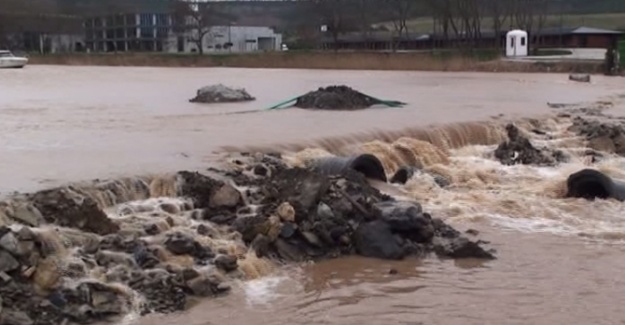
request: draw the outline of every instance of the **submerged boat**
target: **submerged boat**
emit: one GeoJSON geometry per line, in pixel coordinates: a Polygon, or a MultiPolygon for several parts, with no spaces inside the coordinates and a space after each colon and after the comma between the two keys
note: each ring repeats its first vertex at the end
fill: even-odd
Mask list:
{"type": "Polygon", "coordinates": [[[13,54],[13,53],[7,50],[0,50],[0,68],[23,68],[28,62],[28,58],[24,57],[18,57],[14,55],[13,54]]]}

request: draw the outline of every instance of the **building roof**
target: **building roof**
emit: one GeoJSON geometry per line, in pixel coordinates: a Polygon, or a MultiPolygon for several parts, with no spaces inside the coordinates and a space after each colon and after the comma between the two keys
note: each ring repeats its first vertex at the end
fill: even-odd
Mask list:
{"type": "Polygon", "coordinates": [[[599,34],[608,35],[619,35],[623,34],[623,32],[584,26],[577,27],[558,27],[544,28],[537,34],[544,35],[595,35],[599,34]]]}

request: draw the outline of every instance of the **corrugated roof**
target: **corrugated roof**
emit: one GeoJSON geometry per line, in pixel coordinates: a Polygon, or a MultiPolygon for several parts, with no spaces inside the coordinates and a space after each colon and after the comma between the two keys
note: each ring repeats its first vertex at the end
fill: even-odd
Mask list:
{"type": "Polygon", "coordinates": [[[544,28],[537,34],[542,35],[562,35],[579,34],[577,35],[584,34],[598,34],[619,35],[624,33],[618,31],[603,29],[596,28],[583,26],[578,27],[561,27],[563,28],[558,27],[544,28]]]}

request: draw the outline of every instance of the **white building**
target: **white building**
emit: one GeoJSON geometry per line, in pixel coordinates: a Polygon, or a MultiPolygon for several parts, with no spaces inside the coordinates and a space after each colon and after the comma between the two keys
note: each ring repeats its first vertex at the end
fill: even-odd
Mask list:
{"type": "Polygon", "coordinates": [[[506,38],[506,57],[511,57],[528,56],[528,33],[524,31],[520,30],[512,30],[507,33],[506,38]]]}
{"type": "MultiPolygon", "coordinates": [[[[204,53],[208,54],[215,53],[238,53],[264,51],[279,51],[282,47],[282,35],[275,32],[272,28],[259,26],[214,26],[210,30],[204,37],[202,42],[204,53]]],[[[192,41],[193,37],[171,35],[176,41],[170,42],[167,52],[174,53],[194,53],[199,51],[197,42],[192,41]]]]}
{"type": "MultiPolygon", "coordinates": [[[[84,42],[88,51],[97,52],[155,52],[178,53],[190,53],[199,52],[196,43],[192,41],[193,31],[189,31],[185,34],[177,33],[173,27],[171,15],[164,13],[157,14],[135,13],[98,17],[91,17],[84,22],[85,36],[84,42]]],[[[280,50],[282,45],[282,35],[268,27],[252,26],[214,26],[204,37],[203,43],[204,53],[235,53],[280,50]]]]}

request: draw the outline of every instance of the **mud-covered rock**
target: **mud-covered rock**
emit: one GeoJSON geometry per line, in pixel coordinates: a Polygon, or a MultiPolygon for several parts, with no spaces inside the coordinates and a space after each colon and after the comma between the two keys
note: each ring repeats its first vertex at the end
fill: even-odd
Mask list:
{"type": "Polygon", "coordinates": [[[612,122],[603,122],[598,120],[588,119],[580,117],[575,117],[569,131],[575,132],[577,135],[585,137],[588,146],[593,149],[598,151],[619,154],[617,155],[625,156],[625,127],[623,124],[612,122]]]}
{"type": "Polygon", "coordinates": [[[565,158],[562,152],[557,150],[553,151],[546,149],[536,149],[529,140],[521,134],[519,129],[515,126],[509,123],[506,128],[508,140],[500,144],[496,149],[494,153],[495,158],[505,165],[525,164],[526,165],[552,166],[565,159],[565,158]]]}
{"type": "Polygon", "coordinates": [[[342,109],[347,110],[352,109],[363,109],[381,103],[376,99],[366,95],[347,86],[342,85],[340,86],[332,86],[319,88],[318,90],[310,92],[298,98],[294,106],[307,109],[328,109],[337,110],[342,109]]]}
{"type": "Polygon", "coordinates": [[[434,250],[438,256],[458,259],[461,258],[471,258],[490,259],[494,259],[494,255],[490,252],[483,249],[478,242],[474,242],[464,237],[460,236],[453,238],[448,238],[438,237],[434,239],[434,250]]]}
{"type": "Polygon", "coordinates": [[[35,193],[32,199],[34,205],[41,213],[47,222],[55,223],[61,226],[73,228],[102,235],[113,233],[119,231],[119,226],[115,223],[99,208],[97,203],[91,198],[74,191],[71,187],[67,187],[41,191],[35,193]]]}
{"type": "Polygon", "coordinates": [[[392,232],[397,233],[419,243],[425,243],[431,241],[434,235],[434,227],[431,219],[428,215],[423,213],[422,208],[418,203],[398,201],[387,201],[374,204],[373,209],[374,215],[380,220],[388,224],[392,232]]]}
{"type": "Polygon", "coordinates": [[[379,220],[369,222],[360,224],[354,235],[354,243],[357,253],[363,256],[385,259],[401,259],[407,255],[407,251],[400,242],[398,236],[394,235],[389,225],[380,220],[379,220]]]}
{"type": "Polygon", "coordinates": [[[204,87],[198,90],[195,98],[189,100],[190,102],[199,103],[213,103],[236,102],[251,101],[256,100],[244,89],[237,89],[231,88],[221,84],[217,84],[204,87]]]}

